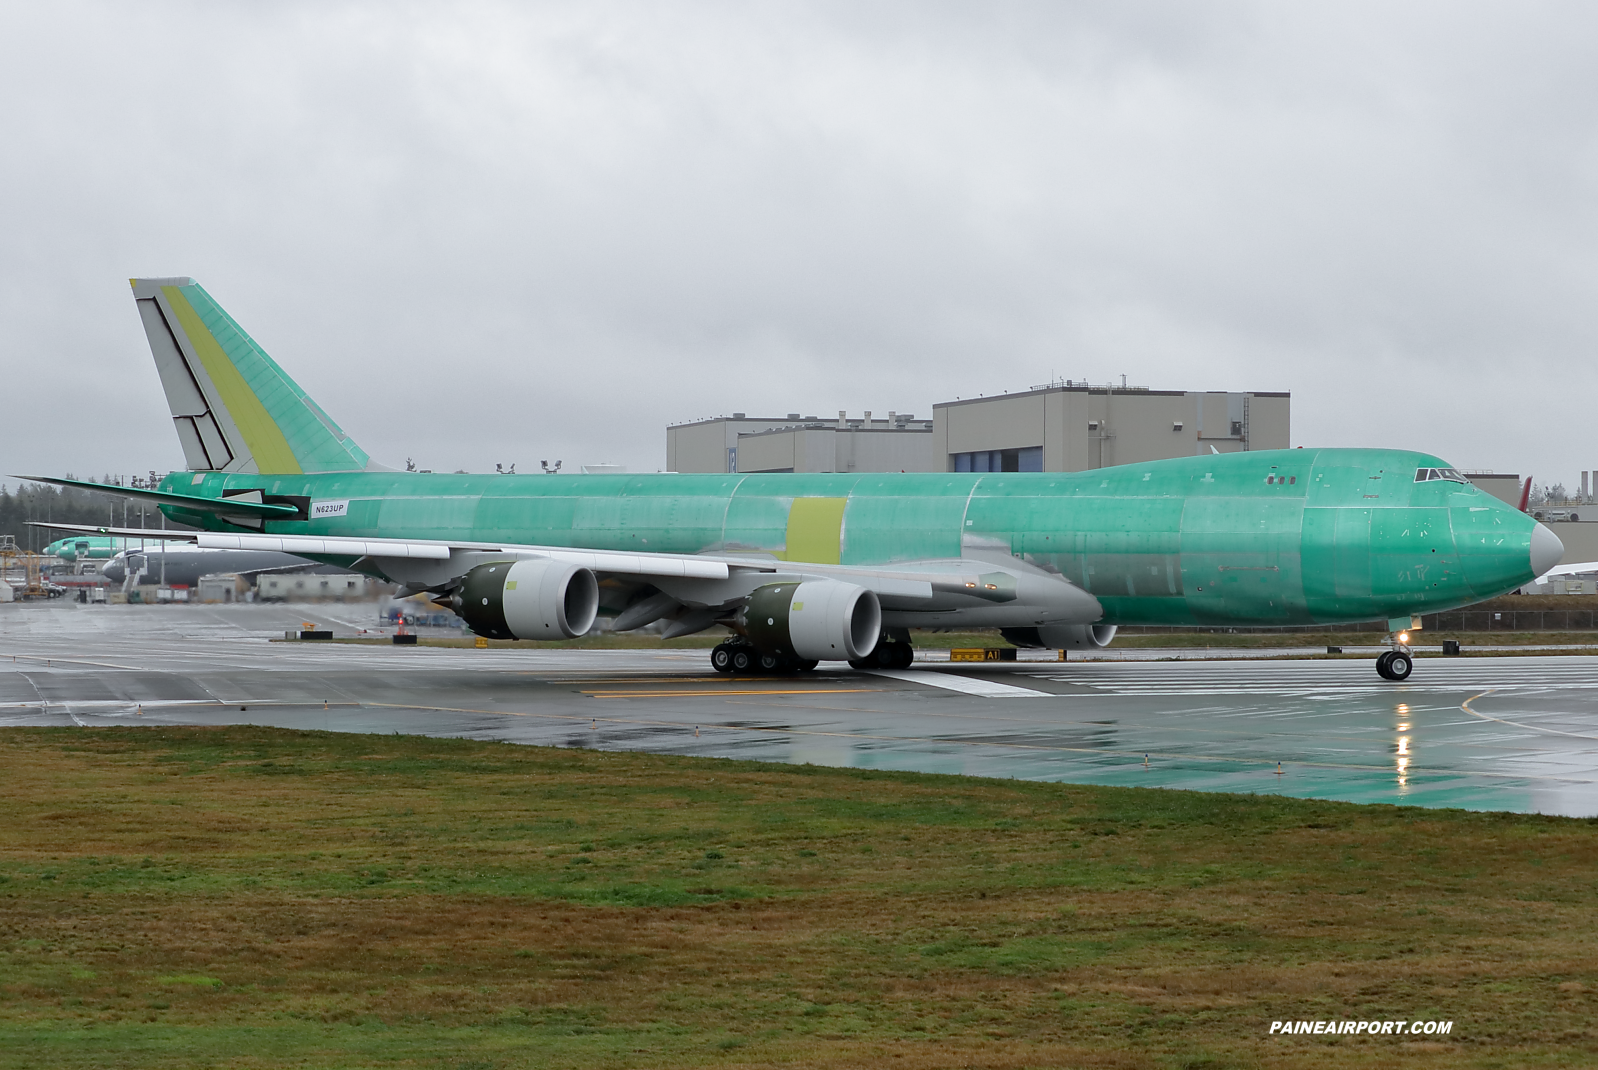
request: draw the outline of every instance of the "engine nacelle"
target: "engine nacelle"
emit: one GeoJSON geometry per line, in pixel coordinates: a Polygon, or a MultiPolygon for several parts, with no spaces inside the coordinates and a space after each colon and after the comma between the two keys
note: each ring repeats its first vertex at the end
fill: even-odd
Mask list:
{"type": "Polygon", "coordinates": [[[1000,629],[1003,637],[1017,646],[1024,647],[1062,650],[1077,649],[1099,649],[1108,646],[1118,630],[1115,625],[1093,624],[1089,625],[1052,625],[1029,628],[1010,628],[1000,629]]]}
{"type": "Polygon", "coordinates": [[[450,603],[476,634],[493,639],[560,639],[581,636],[592,627],[599,607],[598,583],[591,570],[547,559],[527,559],[483,564],[470,570],[450,603]]]}
{"type": "Polygon", "coordinates": [[[862,586],[831,580],[771,583],[754,590],[742,613],[746,637],[762,652],[805,660],[855,660],[865,657],[876,647],[881,631],[881,606],[875,594],[862,586]]]}

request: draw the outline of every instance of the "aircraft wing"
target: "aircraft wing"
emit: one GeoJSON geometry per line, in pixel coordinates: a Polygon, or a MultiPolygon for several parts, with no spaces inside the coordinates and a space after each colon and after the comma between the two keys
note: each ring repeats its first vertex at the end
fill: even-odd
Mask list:
{"type": "Polygon", "coordinates": [[[855,584],[876,593],[886,609],[924,609],[931,602],[1041,610],[1046,616],[1097,619],[1102,611],[1095,598],[1063,579],[1019,562],[1003,564],[968,558],[918,562],[889,568],[789,561],[762,554],[683,554],[617,551],[496,542],[337,537],[124,528],[33,522],[33,526],[91,534],[188,541],[210,549],[277,551],[310,558],[327,557],[355,559],[357,569],[367,565],[403,586],[408,593],[450,591],[475,566],[506,558],[543,558],[593,571],[599,577],[659,587],[682,605],[707,609],[737,605],[760,585],[790,578],[835,579],[855,584]]]}

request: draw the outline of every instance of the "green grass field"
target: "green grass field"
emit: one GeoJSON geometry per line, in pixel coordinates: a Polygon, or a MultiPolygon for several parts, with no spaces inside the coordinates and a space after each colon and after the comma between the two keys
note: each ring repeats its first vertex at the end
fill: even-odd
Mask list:
{"type": "Polygon", "coordinates": [[[0,1067],[865,1067],[1584,1067],[1598,1060],[1597,823],[1591,821],[785,766],[427,739],[232,729],[6,730],[0,745],[0,1067]],[[1267,1036],[1272,1019],[1452,1019],[1448,1038],[1267,1036]]]}

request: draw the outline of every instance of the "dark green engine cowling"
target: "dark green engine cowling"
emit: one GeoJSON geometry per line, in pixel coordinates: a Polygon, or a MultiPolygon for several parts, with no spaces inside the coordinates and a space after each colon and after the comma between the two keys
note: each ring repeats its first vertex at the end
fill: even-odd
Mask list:
{"type": "Polygon", "coordinates": [[[489,639],[560,639],[581,636],[591,628],[597,615],[599,596],[596,576],[588,569],[543,558],[539,558],[481,564],[468,572],[449,603],[475,633],[489,639]]]}
{"type": "Polygon", "coordinates": [[[876,595],[865,587],[831,580],[780,582],[759,587],[752,593],[739,618],[745,635],[761,652],[803,660],[855,660],[867,656],[876,646],[881,632],[881,609],[876,595]]]}

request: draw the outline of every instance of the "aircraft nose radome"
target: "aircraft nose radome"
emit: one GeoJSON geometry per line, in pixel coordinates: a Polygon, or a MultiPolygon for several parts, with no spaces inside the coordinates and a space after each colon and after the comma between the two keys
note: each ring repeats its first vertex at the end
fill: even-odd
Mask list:
{"type": "Polygon", "coordinates": [[[1559,564],[1565,553],[1564,544],[1552,530],[1542,523],[1537,523],[1532,533],[1530,549],[1530,565],[1535,576],[1541,576],[1559,564]]]}

